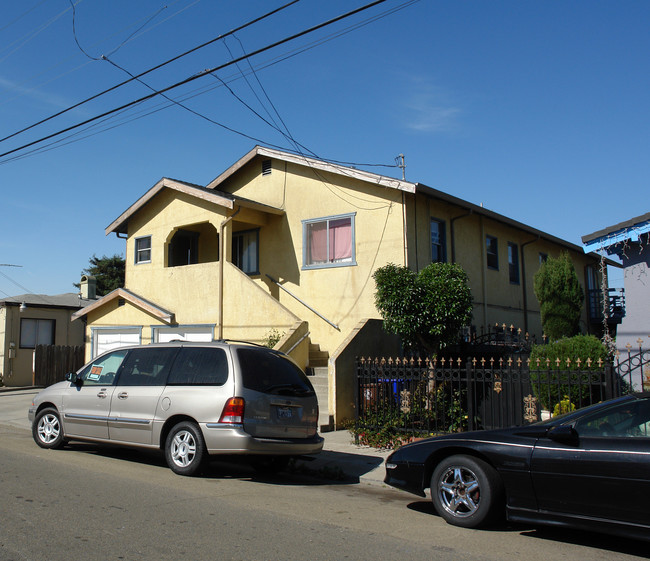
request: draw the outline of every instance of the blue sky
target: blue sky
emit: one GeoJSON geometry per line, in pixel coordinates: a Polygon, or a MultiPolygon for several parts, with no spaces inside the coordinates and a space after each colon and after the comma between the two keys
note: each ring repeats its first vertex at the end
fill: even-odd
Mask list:
{"type": "MultiPolygon", "coordinates": [[[[240,63],[217,72],[233,93],[209,75],[168,93],[200,116],[158,97],[70,136],[0,157],[0,184],[3,214],[0,223],[0,263],[22,267],[0,267],[0,297],[28,292],[51,294],[71,292],[92,255],[124,254],[124,241],[104,234],[104,228],[163,176],[205,185],[258,143],[291,148],[291,143],[241,102],[269,120],[268,112],[284,122],[293,137],[318,157],[354,163],[394,165],[397,154],[406,155],[406,180],[427,184],[580,245],[581,236],[648,211],[650,116],[650,1],[421,1],[389,0],[365,12],[257,56],[240,63]],[[249,136],[234,134],[206,118],[249,136]]],[[[123,70],[140,73],[288,2],[284,0],[226,2],[219,0],[84,0],[75,3],[75,18],[69,0],[0,1],[0,139],[129,78],[123,70]]],[[[364,0],[302,0],[279,13],[143,78],[152,88],[161,89],[365,4],[364,0]]],[[[132,83],[0,144],[1,154],[152,93],[144,84],[132,83]]],[[[374,166],[370,170],[399,178],[400,169],[374,166]]],[[[622,285],[622,275],[612,283],[622,285]]]]}

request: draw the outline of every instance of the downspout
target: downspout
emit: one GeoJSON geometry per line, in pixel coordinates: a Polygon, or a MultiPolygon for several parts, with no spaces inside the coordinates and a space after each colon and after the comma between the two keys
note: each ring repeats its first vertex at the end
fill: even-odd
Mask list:
{"type": "Polygon", "coordinates": [[[224,284],[224,271],[225,251],[224,234],[225,228],[240,211],[242,207],[238,207],[238,209],[231,215],[220,223],[219,242],[219,291],[218,295],[219,305],[218,330],[218,338],[219,340],[223,339],[223,316],[224,292],[223,288],[224,284]]]}
{"type": "Polygon", "coordinates": [[[526,271],[525,266],[524,247],[528,245],[536,242],[540,240],[540,236],[537,236],[537,238],[529,241],[522,244],[520,249],[521,261],[521,268],[523,299],[524,328],[525,334],[529,333],[528,314],[527,296],[526,283],[526,271]]]}
{"type": "Polygon", "coordinates": [[[485,241],[486,240],[485,233],[484,219],[482,215],[480,217],[480,226],[481,238],[480,243],[482,260],[481,261],[482,265],[481,269],[482,273],[482,287],[483,309],[483,325],[487,327],[487,259],[485,241]]]}
{"type": "MultiPolygon", "coordinates": [[[[404,266],[408,268],[408,253],[407,230],[407,225],[406,202],[405,193],[406,192],[402,191],[402,198],[403,220],[403,231],[404,253],[404,266]]],[[[415,209],[416,214],[418,209],[415,209]]]]}
{"type": "Polygon", "coordinates": [[[455,241],[455,237],[454,222],[458,219],[463,218],[469,216],[473,214],[472,209],[466,213],[452,218],[450,222],[451,252],[451,262],[454,263],[456,262],[455,241]]]}

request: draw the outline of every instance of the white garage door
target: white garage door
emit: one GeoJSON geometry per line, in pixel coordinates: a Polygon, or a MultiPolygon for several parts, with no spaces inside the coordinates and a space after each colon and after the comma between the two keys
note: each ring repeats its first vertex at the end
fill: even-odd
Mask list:
{"type": "Polygon", "coordinates": [[[141,344],[141,328],[129,328],[107,329],[97,328],[93,330],[93,357],[97,356],[107,351],[124,346],[141,344]]]}
{"type": "Polygon", "coordinates": [[[154,341],[162,343],[166,342],[175,341],[202,342],[208,342],[213,341],[214,335],[214,326],[184,327],[180,326],[172,328],[155,328],[153,337],[154,341]]]}

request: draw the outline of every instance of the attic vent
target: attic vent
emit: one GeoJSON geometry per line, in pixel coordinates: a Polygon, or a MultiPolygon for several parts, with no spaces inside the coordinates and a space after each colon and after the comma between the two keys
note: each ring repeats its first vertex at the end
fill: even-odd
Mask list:
{"type": "Polygon", "coordinates": [[[262,175],[270,175],[272,170],[272,162],[269,158],[269,160],[263,160],[262,163],[262,175]]]}

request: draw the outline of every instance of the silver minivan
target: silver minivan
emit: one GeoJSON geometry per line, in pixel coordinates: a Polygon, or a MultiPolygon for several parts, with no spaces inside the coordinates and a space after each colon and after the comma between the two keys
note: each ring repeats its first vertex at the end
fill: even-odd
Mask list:
{"type": "Polygon", "coordinates": [[[169,467],[177,474],[192,475],[199,473],[210,455],[248,455],[256,467],[271,470],[281,469],[291,457],[317,453],[322,449],[323,439],[317,432],[318,412],[317,398],[309,379],[291,359],[280,352],[246,343],[218,341],[210,343],[193,343],[179,342],[118,348],[99,356],[63,381],[46,388],[35,397],[28,413],[35,442],[43,448],[61,448],[69,439],[134,446],[163,450],[169,467]]]}

